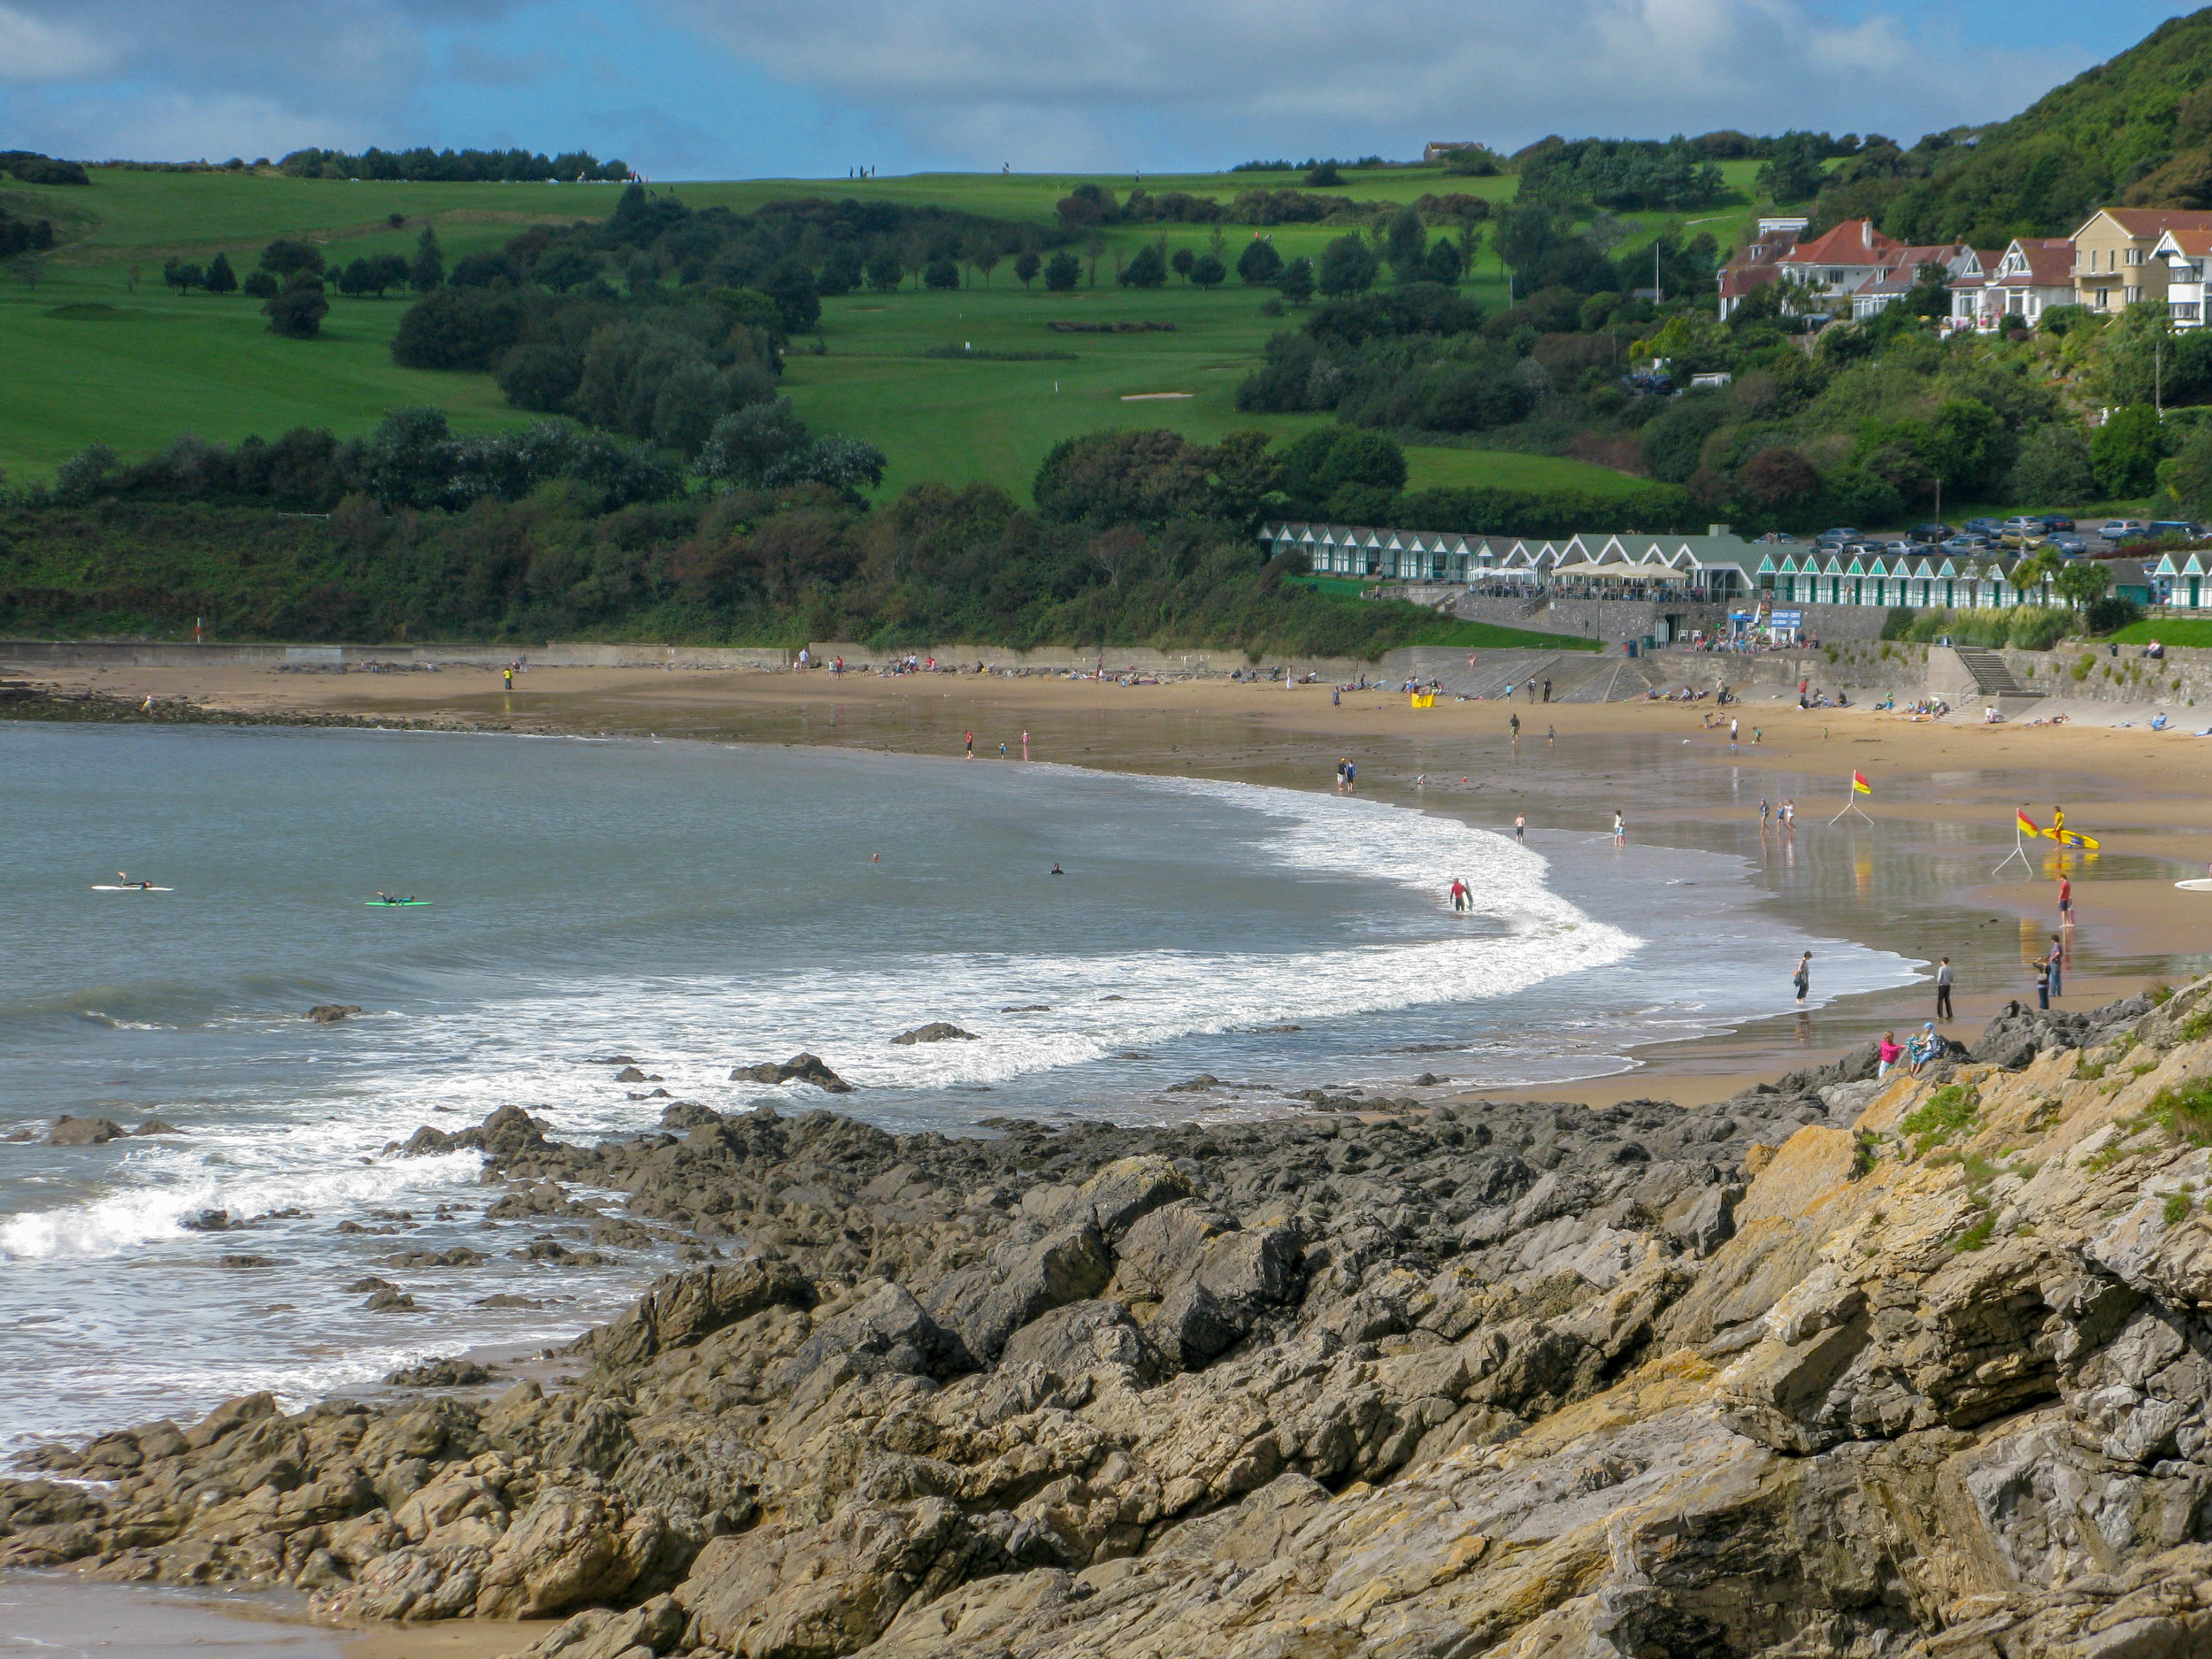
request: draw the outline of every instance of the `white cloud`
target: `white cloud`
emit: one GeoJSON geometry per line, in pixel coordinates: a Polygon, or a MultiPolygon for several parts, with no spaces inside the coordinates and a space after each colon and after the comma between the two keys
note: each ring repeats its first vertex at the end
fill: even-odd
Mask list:
{"type": "Polygon", "coordinates": [[[103,73],[113,65],[113,55],[86,32],[67,23],[52,22],[9,6],[0,5],[0,81],[29,84],[76,81],[103,73]]]}
{"type": "Polygon", "coordinates": [[[1128,0],[1082,6],[1025,0],[661,0],[671,15],[707,33],[740,58],[789,81],[849,100],[940,154],[980,165],[1124,162],[1199,142],[1220,158],[1310,150],[1406,154],[1426,137],[1476,137],[1512,147],[1544,134],[1648,135],[1730,127],[1764,132],[1804,126],[1903,134],[2011,113],[2076,65],[1979,46],[1930,52],[1891,14],[1834,22],[1803,0],[1399,0],[1379,6],[1359,0],[1128,0]]]}

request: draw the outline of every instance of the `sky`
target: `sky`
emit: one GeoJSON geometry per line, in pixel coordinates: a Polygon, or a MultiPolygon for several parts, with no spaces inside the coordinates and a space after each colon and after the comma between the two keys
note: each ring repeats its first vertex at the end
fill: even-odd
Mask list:
{"type": "Polygon", "coordinates": [[[658,180],[775,176],[839,178],[851,170],[1213,171],[1248,158],[1417,155],[1427,139],[1479,140],[1509,150],[1541,135],[1660,136],[1731,127],[1759,134],[1803,127],[1899,137],[2013,114],[2052,86],[2131,45],[2173,12],[2130,0],[2089,7],[2035,0],[0,0],[0,145],[81,159],[253,159],[308,146],[586,149],[658,180]]]}

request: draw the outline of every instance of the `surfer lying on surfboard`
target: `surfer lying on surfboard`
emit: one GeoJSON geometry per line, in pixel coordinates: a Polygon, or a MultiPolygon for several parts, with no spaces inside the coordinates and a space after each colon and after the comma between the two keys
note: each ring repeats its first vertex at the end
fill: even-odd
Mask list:
{"type": "Polygon", "coordinates": [[[428,901],[422,901],[411,895],[403,897],[379,890],[373,898],[366,902],[372,905],[399,906],[409,906],[426,904],[428,901]]]}
{"type": "Polygon", "coordinates": [[[173,890],[143,879],[134,880],[124,872],[119,872],[116,884],[94,884],[92,891],[127,891],[165,892],[173,890]]]}

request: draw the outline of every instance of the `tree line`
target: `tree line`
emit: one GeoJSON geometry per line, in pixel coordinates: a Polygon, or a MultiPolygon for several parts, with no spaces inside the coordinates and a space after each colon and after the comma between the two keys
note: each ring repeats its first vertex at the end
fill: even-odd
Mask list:
{"type": "Polygon", "coordinates": [[[307,148],[289,152],[276,165],[289,177],[400,181],[477,182],[623,181],[632,177],[628,165],[617,158],[601,162],[588,150],[574,150],[552,156],[515,149],[503,150],[433,149],[421,145],[396,151],[372,147],[356,155],[327,149],[307,148]]]}
{"type": "Polygon", "coordinates": [[[363,440],[304,431],[226,449],[187,440],[131,466],[96,449],[71,460],[52,488],[18,492],[0,505],[0,626],[60,634],[94,630],[176,633],[200,617],[227,636],[314,639],[537,639],[568,636],[758,644],[849,637],[887,647],[958,637],[1010,645],[1158,643],[1370,657],[1401,642],[1454,642],[1463,627],[1409,605],[1343,603],[1290,580],[1304,569],[1296,556],[1266,558],[1251,535],[1254,517],[1300,467],[1403,478],[1379,435],[1356,433],[1363,455],[1275,457],[1259,433],[1196,446],[1169,432],[1107,432],[1058,447],[1038,471],[1032,510],[989,485],[918,485],[875,510],[820,480],[778,473],[773,433],[721,434],[701,465],[681,471],[656,451],[560,426],[485,436],[455,435],[435,411],[397,411],[363,440]]]}

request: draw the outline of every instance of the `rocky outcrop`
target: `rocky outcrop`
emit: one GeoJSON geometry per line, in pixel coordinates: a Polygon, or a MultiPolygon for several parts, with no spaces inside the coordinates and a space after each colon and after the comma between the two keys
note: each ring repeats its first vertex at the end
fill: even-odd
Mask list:
{"type": "Polygon", "coordinates": [[[2152,1659],[2212,1652],[2212,980],[2063,1024],[2016,1010],[1916,1080],[1854,1056],[1708,1107],[1496,1105],[1154,1131],[1000,1122],[997,1139],[899,1138],[832,1113],[684,1116],[679,1128],[593,1146],[562,1144],[518,1111],[471,1132],[520,1214],[566,1206],[723,1253],[676,1272],[575,1347],[573,1385],[280,1410],[266,1394],[37,1455],[30,1478],[0,1483],[0,1566],[72,1563],[105,1578],[298,1586],[334,1617],[568,1617],[534,1648],[543,1659],[1386,1655],[1615,1659],[1689,1654],[1786,1659],[2152,1659]]]}
{"type": "Polygon", "coordinates": [[[765,1063],[733,1069],[729,1080],[776,1085],[794,1080],[808,1083],[830,1093],[850,1093],[852,1088],[818,1057],[810,1052],[803,1052],[783,1063],[765,1063]]]}
{"type": "Polygon", "coordinates": [[[65,1115],[57,1118],[46,1136],[45,1144],[51,1146],[83,1146],[98,1145],[126,1136],[128,1132],[111,1120],[99,1118],[79,1118],[65,1115]]]}
{"type": "Polygon", "coordinates": [[[889,1040],[894,1046],[909,1046],[951,1041],[978,1041],[977,1035],[949,1022],[930,1022],[901,1033],[889,1040]]]}

